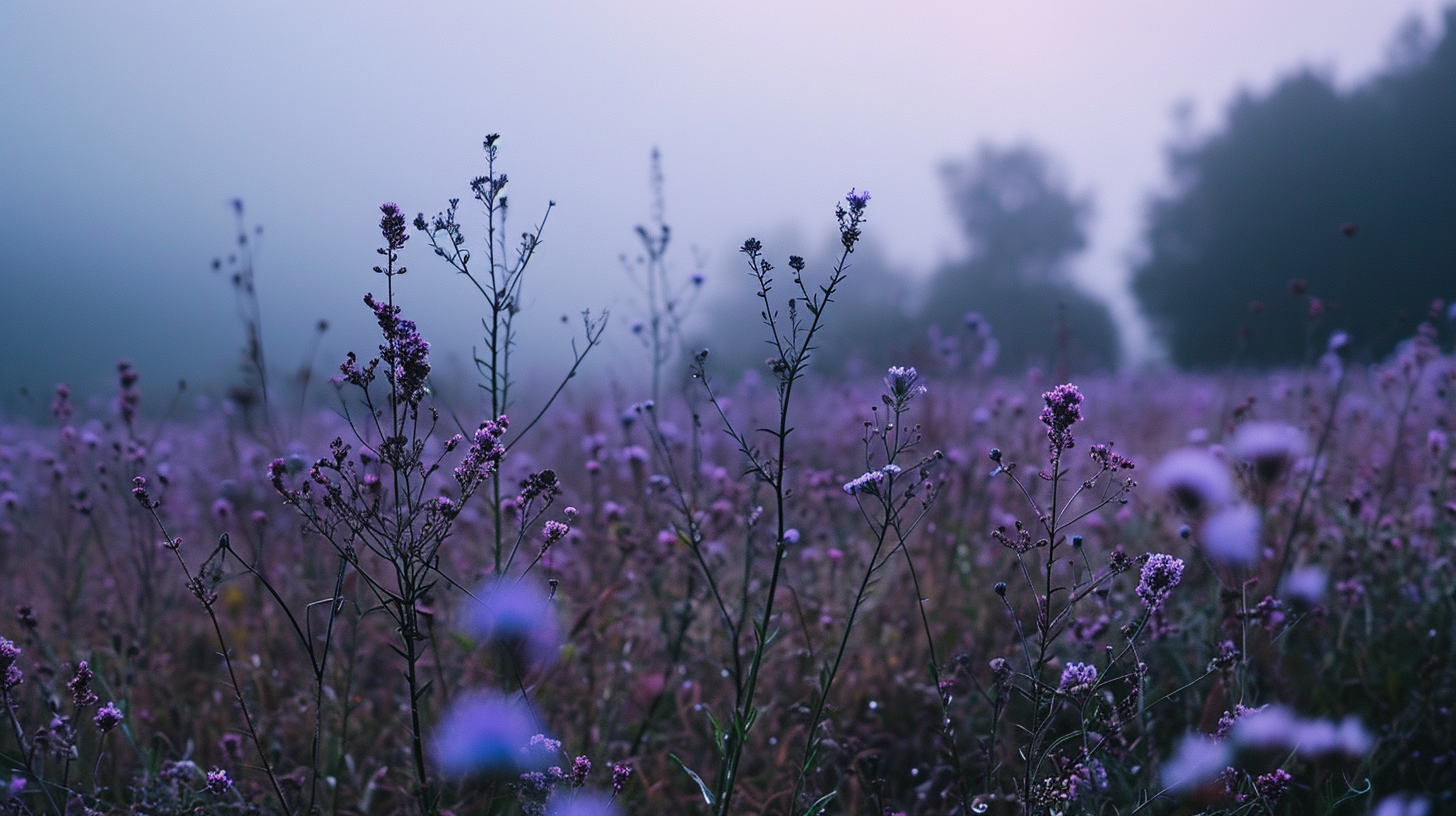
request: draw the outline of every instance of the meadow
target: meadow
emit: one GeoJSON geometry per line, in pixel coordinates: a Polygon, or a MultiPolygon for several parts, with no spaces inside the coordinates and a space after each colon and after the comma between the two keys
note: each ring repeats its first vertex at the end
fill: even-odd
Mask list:
{"type": "MultiPolygon", "coordinates": [[[[510,244],[494,232],[506,180],[491,166],[471,187],[486,229],[457,222],[458,201],[429,220],[382,207],[380,266],[359,278],[382,337],[338,366],[329,409],[285,412],[290,397],[258,365],[258,389],[185,420],[169,419],[131,364],[120,363],[115,401],[88,412],[58,386],[49,422],[0,424],[0,703],[0,806],[10,813],[1026,814],[1440,813],[1456,806],[1453,531],[1451,419],[1456,413],[1456,358],[1438,343],[1439,304],[1390,360],[1355,362],[1339,334],[1303,369],[999,377],[935,354],[859,378],[820,375],[811,362],[873,205],[854,191],[835,208],[843,255],[823,270],[750,239],[743,245],[744,283],[758,290],[770,360],[750,373],[715,371],[712,353],[664,353],[678,339],[667,279],[651,300],[651,389],[561,390],[543,409],[516,414],[510,362],[518,293],[540,234],[510,244]],[[484,320],[476,406],[436,405],[428,344],[409,316],[398,259],[408,240],[426,243],[480,293],[484,320]]],[[[589,366],[604,323],[586,315],[572,367],[589,366]]]]}

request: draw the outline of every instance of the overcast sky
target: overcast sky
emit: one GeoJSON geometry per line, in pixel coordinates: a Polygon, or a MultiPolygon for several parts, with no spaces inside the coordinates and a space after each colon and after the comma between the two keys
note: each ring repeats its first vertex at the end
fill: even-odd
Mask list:
{"type": "MultiPolygon", "coordinates": [[[[923,277],[938,262],[964,253],[937,171],[942,162],[967,156],[979,141],[1035,141],[1057,158],[1071,183],[1097,200],[1093,247],[1078,263],[1078,277],[1129,310],[1122,288],[1146,200],[1163,183],[1165,147],[1178,133],[1173,110],[1186,101],[1193,132],[1208,132],[1240,90],[1261,91],[1300,66],[1318,66],[1347,87],[1381,68],[1400,24],[1417,16],[1439,31],[1439,3],[1428,0],[1090,0],[731,2],[218,3],[8,2],[0,2],[0,257],[0,389],[104,382],[116,357],[133,356],[152,387],[180,376],[223,382],[241,337],[225,281],[209,272],[209,261],[232,245],[231,198],[240,196],[266,232],[258,274],[270,352],[282,367],[296,366],[309,327],[322,316],[339,326],[324,356],[369,342],[362,293],[381,284],[371,276],[381,201],[432,214],[483,170],[482,136],[499,131],[516,228],[556,202],[528,294],[530,314],[543,327],[584,307],[609,306],[624,325],[635,309],[618,261],[648,213],[648,152],[661,147],[681,274],[691,272],[689,245],[705,251],[717,287],[743,238],[797,232],[809,246],[768,246],[779,256],[819,246],[832,226],[832,207],[851,186],[873,193],[868,231],[896,265],[923,277]]],[[[402,301],[440,353],[467,354],[481,305],[416,240],[410,243],[402,301]]]]}

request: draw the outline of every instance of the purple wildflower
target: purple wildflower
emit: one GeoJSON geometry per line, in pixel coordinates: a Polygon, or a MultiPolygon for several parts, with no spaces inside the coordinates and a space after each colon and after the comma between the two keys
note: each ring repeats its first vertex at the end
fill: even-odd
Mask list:
{"type": "Polygon", "coordinates": [[[614,795],[619,795],[622,791],[626,783],[633,773],[633,768],[630,763],[620,762],[613,765],[612,783],[612,787],[614,795]]]}
{"type": "Polygon", "coordinates": [[[98,701],[98,697],[91,689],[92,672],[87,661],[82,660],[77,664],[73,678],[66,684],[72,695],[74,705],[78,710],[94,704],[98,701]]]}
{"type": "Polygon", "coordinates": [[[1233,500],[1235,493],[1228,467],[1216,457],[1204,450],[1193,448],[1186,448],[1170,452],[1153,472],[1154,483],[1171,494],[1184,509],[1193,514],[1200,514],[1224,505],[1233,500]]]}
{"type": "Polygon", "coordinates": [[[1158,612],[1180,581],[1184,568],[1184,561],[1170,555],[1161,553],[1150,555],[1141,570],[1141,579],[1136,589],[1136,593],[1150,612],[1158,612]]]}
{"type": "Polygon", "coordinates": [[[1182,793],[1194,790],[1218,779],[1230,763],[1231,753],[1228,745],[1199,734],[1188,734],[1181,741],[1173,756],[1163,764],[1161,771],[1161,782],[1170,792],[1182,793]]]}
{"type": "Polygon", "coordinates": [[[1055,457],[1063,450],[1072,448],[1076,445],[1070,426],[1083,419],[1080,408],[1084,398],[1076,386],[1070,383],[1061,385],[1042,395],[1045,405],[1039,419],[1048,427],[1047,433],[1052,453],[1055,457]]]}
{"type": "Polygon", "coordinates": [[[479,604],[472,614],[469,628],[475,634],[518,661],[522,670],[532,665],[545,665],[554,660],[560,647],[561,635],[550,600],[533,583],[504,581],[487,584],[478,594],[479,604]]]}
{"type": "Polygon", "coordinates": [[[461,489],[463,495],[475,489],[479,483],[495,472],[505,454],[505,448],[499,443],[509,426],[509,418],[503,414],[497,420],[483,422],[474,433],[472,442],[461,461],[454,471],[455,478],[461,489]]]}
{"type": "Polygon", "coordinates": [[[1282,769],[1276,769],[1269,773],[1258,776],[1255,780],[1255,789],[1272,810],[1276,806],[1287,790],[1292,779],[1291,775],[1282,769]]]}
{"type": "Polygon", "coordinates": [[[228,773],[224,769],[215,768],[207,772],[206,777],[206,788],[208,792],[215,796],[221,796],[227,793],[233,786],[233,782],[228,773]]]}
{"type": "Polygon", "coordinates": [[[125,717],[122,712],[113,702],[109,702],[101,707],[93,718],[94,723],[103,734],[107,733],[119,725],[125,717]]]}
{"type": "Polygon", "coordinates": [[[620,816],[621,811],[613,802],[606,798],[598,795],[584,794],[578,794],[558,802],[554,797],[551,805],[546,812],[548,816],[620,816]]]}
{"type": "MultiPolygon", "coordinates": [[[[402,248],[409,237],[406,230],[406,219],[398,206],[392,202],[383,204],[380,208],[382,215],[379,226],[382,234],[386,241],[388,252],[393,252],[402,248]]],[[[406,271],[401,267],[395,274],[402,274],[406,271]]]]}
{"type": "Polygon", "coordinates": [[[0,694],[8,695],[9,691],[23,682],[23,675],[20,668],[14,663],[23,651],[10,640],[0,637],[0,694]]]}
{"type": "Polygon", "coordinates": [[[583,786],[591,769],[592,765],[589,759],[585,756],[576,756],[573,762],[570,774],[570,778],[572,786],[577,787],[583,786]]]}
{"type": "Polygon", "coordinates": [[[1095,666],[1089,663],[1074,662],[1067,665],[1064,669],[1061,676],[1058,690],[1073,696],[1078,696],[1091,690],[1097,679],[1098,672],[1095,666]]]}
{"type": "Polygon", "coordinates": [[[1216,564],[1241,567],[1250,567],[1256,565],[1259,558],[1261,521],[1258,510],[1251,505],[1241,504],[1225,508],[1208,519],[1203,526],[1201,538],[1205,554],[1216,564]]]}
{"type": "Polygon", "coordinates": [[[893,366],[889,368],[884,380],[885,386],[889,393],[882,396],[883,401],[895,411],[901,411],[914,397],[924,394],[927,390],[926,386],[919,384],[919,375],[914,367],[893,366]]]}
{"type": "Polygon", "coordinates": [[[427,379],[432,367],[428,363],[429,344],[418,332],[414,322],[399,317],[400,309],[385,302],[375,301],[371,293],[365,295],[364,302],[373,310],[386,342],[379,346],[381,360],[385,365],[386,376],[392,387],[394,399],[416,409],[425,395],[427,379]]]}
{"type": "Polygon", "coordinates": [[[1380,802],[1373,812],[1372,816],[1427,816],[1430,812],[1430,803],[1426,798],[1401,794],[1396,794],[1387,797],[1380,802]]]}
{"type": "Polygon", "coordinates": [[[441,773],[448,777],[460,777],[476,773],[516,773],[520,768],[520,748],[537,730],[537,724],[523,705],[489,693],[478,692],[457,698],[443,717],[433,737],[434,753],[441,773]]]}
{"type": "Polygon", "coordinates": [[[1232,450],[1239,459],[1250,463],[1257,478],[1264,484],[1271,484],[1283,474],[1297,457],[1303,454],[1306,444],[1304,434],[1296,428],[1276,423],[1262,422],[1249,422],[1240,427],[1233,438],[1232,450]]]}

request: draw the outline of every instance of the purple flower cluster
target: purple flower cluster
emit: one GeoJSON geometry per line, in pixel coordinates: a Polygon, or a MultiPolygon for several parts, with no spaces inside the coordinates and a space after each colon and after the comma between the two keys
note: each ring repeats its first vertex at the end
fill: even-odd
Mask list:
{"type": "Polygon", "coordinates": [[[386,375],[393,389],[393,395],[396,400],[416,409],[424,396],[431,367],[428,360],[429,344],[419,333],[414,322],[400,317],[400,308],[385,302],[376,301],[370,292],[363,300],[373,310],[386,342],[379,346],[380,356],[386,367],[386,375]]]}
{"type": "Polygon", "coordinates": [[[927,390],[926,386],[919,384],[919,376],[917,370],[913,367],[894,366],[889,368],[884,383],[888,393],[882,397],[885,404],[897,412],[902,410],[914,397],[924,394],[927,390]]]}
{"type": "Polygon", "coordinates": [[[1091,690],[1097,679],[1098,672],[1095,666],[1089,663],[1074,662],[1067,665],[1064,669],[1061,676],[1058,690],[1073,696],[1077,696],[1091,690]]]}
{"type": "MultiPolygon", "coordinates": [[[[406,228],[406,220],[400,208],[395,203],[384,203],[380,208],[382,215],[380,223],[381,232],[386,241],[387,246],[385,250],[381,250],[380,254],[397,251],[402,248],[409,237],[406,228]]],[[[406,271],[402,268],[397,270],[396,274],[402,274],[406,271]]]]}
{"type": "Polygon", "coordinates": [[[1141,569],[1141,579],[1136,589],[1136,593],[1150,612],[1155,613],[1159,611],[1181,579],[1185,565],[1183,560],[1167,554],[1151,554],[1141,569]]]}
{"type": "Polygon", "coordinates": [[[124,423],[129,429],[132,425],[141,399],[141,392],[137,386],[140,376],[130,360],[124,359],[117,363],[119,389],[116,403],[118,411],[124,423]]]}
{"type": "Polygon", "coordinates": [[[844,492],[850,495],[856,495],[861,492],[870,495],[879,495],[879,486],[888,477],[893,477],[903,471],[898,465],[888,464],[879,469],[867,472],[843,485],[844,492]]]}
{"type": "Polygon", "coordinates": [[[206,788],[208,792],[215,796],[222,796],[228,792],[233,786],[233,782],[228,773],[222,769],[215,768],[207,772],[206,777],[206,788]]]}
{"type": "Polygon", "coordinates": [[[9,691],[23,682],[23,675],[21,669],[14,663],[23,651],[10,640],[0,637],[0,693],[8,697],[9,691]]]}
{"type": "Polygon", "coordinates": [[[495,472],[505,454],[505,449],[499,442],[509,428],[509,418],[503,414],[497,420],[482,422],[475,432],[471,444],[461,462],[454,470],[455,478],[462,491],[462,495],[468,495],[481,482],[495,472]]]}
{"type": "Polygon", "coordinates": [[[1070,429],[1073,424],[1082,420],[1080,407],[1084,400],[1083,396],[1075,385],[1069,383],[1058,386],[1042,395],[1045,406],[1039,418],[1046,427],[1052,454],[1057,456],[1062,450],[1074,448],[1075,441],[1070,429]]]}
{"type": "Polygon", "coordinates": [[[73,697],[73,703],[77,709],[85,708],[98,702],[98,698],[91,687],[91,682],[94,676],[88,662],[83,660],[77,664],[73,678],[68,682],[67,686],[73,697]]]}
{"type": "Polygon", "coordinates": [[[109,732],[122,723],[124,716],[123,712],[113,702],[109,702],[98,710],[93,720],[98,729],[104,734],[109,732]]]}

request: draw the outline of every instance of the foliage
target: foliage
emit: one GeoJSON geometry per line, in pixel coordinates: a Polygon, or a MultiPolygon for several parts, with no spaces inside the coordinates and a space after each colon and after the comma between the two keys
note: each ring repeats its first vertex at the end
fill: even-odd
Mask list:
{"type": "Polygon", "coordinates": [[[1147,257],[1134,272],[1133,291],[1178,365],[1206,368],[1239,362],[1288,364],[1310,359],[1313,351],[1304,325],[1312,318],[1349,333],[1358,352],[1378,357],[1390,353],[1434,298],[1451,296],[1446,280],[1456,259],[1456,240],[1448,227],[1456,213],[1456,163],[1449,148],[1456,131],[1456,12],[1451,10],[1439,40],[1428,43],[1415,28],[1400,56],[1386,71],[1349,92],[1338,90],[1331,79],[1308,69],[1287,78],[1264,96],[1242,95],[1232,103],[1221,131],[1169,150],[1171,191],[1151,204],[1147,226],[1147,257]],[[1304,281],[1317,302],[1284,297],[1290,280],[1304,281]]]}

